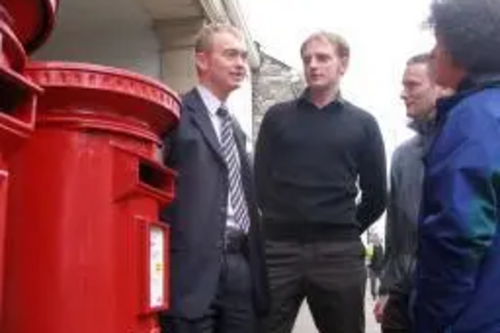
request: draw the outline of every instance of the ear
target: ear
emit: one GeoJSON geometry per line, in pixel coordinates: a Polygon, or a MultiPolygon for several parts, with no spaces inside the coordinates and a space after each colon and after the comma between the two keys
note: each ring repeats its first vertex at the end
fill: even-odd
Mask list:
{"type": "Polygon", "coordinates": [[[342,57],[340,60],[340,71],[343,76],[346,72],[348,68],[349,62],[349,58],[347,57],[342,57]]]}
{"type": "Polygon", "coordinates": [[[195,54],[195,59],[196,69],[197,67],[199,71],[204,72],[208,69],[209,66],[207,53],[205,52],[199,52],[195,54]]]}

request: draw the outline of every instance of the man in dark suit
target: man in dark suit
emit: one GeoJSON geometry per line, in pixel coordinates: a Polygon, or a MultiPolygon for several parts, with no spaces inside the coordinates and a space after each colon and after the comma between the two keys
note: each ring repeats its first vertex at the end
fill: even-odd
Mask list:
{"type": "Polygon", "coordinates": [[[267,278],[261,241],[259,218],[253,191],[253,182],[248,158],[245,152],[245,137],[240,127],[228,112],[226,102],[230,93],[239,87],[247,73],[247,53],[244,40],[240,31],[232,26],[219,24],[204,27],[198,37],[195,48],[199,84],[184,96],[180,124],[174,133],[164,139],[166,164],[178,172],[175,202],[164,210],[163,218],[171,227],[171,310],[162,317],[162,330],[167,333],[246,333],[256,332],[256,317],[266,312],[268,305],[267,278]]]}

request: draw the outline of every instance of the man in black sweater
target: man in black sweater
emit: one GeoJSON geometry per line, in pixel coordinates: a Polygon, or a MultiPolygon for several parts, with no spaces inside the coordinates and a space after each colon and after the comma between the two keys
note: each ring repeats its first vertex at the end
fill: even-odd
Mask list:
{"type": "Polygon", "coordinates": [[[320,31],[310,36],[302,45],[301,52],[308,87],[298,99],[276,105],[270,108],[263,121],[258,138],[255,157],[256,186],[260,208],[263,216],[267,259],[273,304],[270,317],[266,325],[270,333],[291,333],[302,300],[307,300],[317,327],[321,333],[364,333],[364,300],[366,277],[363,255],[364,251],[360,236],[384,211],[386,203],[386,165],[383,141],[376,121],[373,116],[348,102],[340,96],[339,84],[349,61],[349,45],[340,35],[320,31]],[[361,190],[361,201],[356,205],[357,190],[361,190]]]}

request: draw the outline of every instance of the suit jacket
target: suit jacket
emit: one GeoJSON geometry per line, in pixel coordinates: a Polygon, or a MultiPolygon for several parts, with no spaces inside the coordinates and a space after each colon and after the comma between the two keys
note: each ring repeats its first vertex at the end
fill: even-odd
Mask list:
{"type": "MultiPolygon", "coordinates": [[[[166,164],[178,172],[176,184],[176,200],[162,212],[162,217],[171,227],[171,314],[190,319],[199,318],[205,314],[216,294],[220,274],[223,251],[223,240],[227,216],[228,172],[218,139],[208,114],[207,108],[195,88],[183,97],[183,104],[180,123],[176,131],[164,139],[166,164]]],[[[241,163],[241,177],[251,222],[248,238],[248,245],[245,253],[249,262],[253,287],[253,301],[258,314],[266,314],[269,304],[267,278],[260,227],[260,221],[255,198],[250,164],[245,149],[245,137],[240,127],[234,122],[234,133],[241,163]]]]}

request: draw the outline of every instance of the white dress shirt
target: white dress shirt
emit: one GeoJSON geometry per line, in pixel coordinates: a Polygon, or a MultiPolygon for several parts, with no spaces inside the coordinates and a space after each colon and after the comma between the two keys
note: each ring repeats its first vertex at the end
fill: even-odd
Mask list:
{"type": "MultiPolygon", "coordinates": [[[[222,119],[217,115],[217,110],[222,106],[228,107],[224,103],[217,98],[212,92],[202,85],[198,85],[196,88],[200,95],[203,102],[208,110],[208,115],[210,119],[215,132],[220,144],[221,142],[222,119]]],[[[239,228],[234,218],[234,210],[231,203],[229,191],[228,187],[227,215],[226,226],[233,228],[239,228]]],[[[240,163],[239,156],[240,155],[236,154],[238,166],[240,163]]]]}

